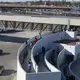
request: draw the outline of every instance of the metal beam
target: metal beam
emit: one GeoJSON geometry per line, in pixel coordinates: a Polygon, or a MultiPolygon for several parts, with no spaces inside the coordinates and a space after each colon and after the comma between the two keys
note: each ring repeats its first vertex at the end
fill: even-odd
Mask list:
{"type": "Polygon", "coordinates": [[[31,32],[33,30],[34,24],[35,23],[31,23],[30,28],[31,32]]]}
{"type": "Polygon", "coordinates": [[[4,28],[4,22],[2,20],[0,21],[4,28]]]}
{"type": "Polygon", "coordinates": [[[64,28],[65,32],[67,30],[67,26],[65,26],[64,28]]]}
{"type": "Polygon", "coordinates": [[[31,23],[26,23],[28,24],[23,28],[26,29],[29,25],[31,23]]]}
{"type": "Polygon", "coordinates": [[[36,29],[39,24],[39,23],[35,25],[33,29],[34,31],[36,29]]]}
{"type": "Polygon", "coordinates": [[[16,27],[16,21],[12,22],[13,21],[9,21],[13,29],[17,28],[16,27]]]}
{"type": "Polygon", "coordinates": [[[5,28],[9,27],[8,26],[8,21],[5,21],[5,28]]]}
{"type": "Polygon", "coordinates": [[[40,24],[40,28],[39,26],[40,32],[43,28],[43,25],[45,24],[40,24]]]}
{"type": "Polygon", "coordinates": [[[63,31],[67,30],[66,29],[66,25],[63,25],[63,31]]]}
{"type": "Polygon", "coordinates": [[[12,21],[9,21],[12,27],[13,29],[13,26],[12,21]]]}
{"type": "Polygon", "coordinates": [[[8,21],[3,21],[1,20],[2,25],[6,28],[8,27],[8,21]]]}
{"type": "Polygon", "coordinates": [[[68,19],[67,31],[68,30],[70,29],[70,19],[68,19]]]}
{"type": "Polygon", "coordinates": [[[13,27],[15,30],[16,26],[16,22],[17,21],[13,22],[13,27]]]}
{"type": "Polygon", "coordinates": [[[50,29],[51,32],[53,28],[53,24],[51,24],[49,29],[50,29]]]}
{"type": "Polygon", "coordinates": [[[43,27],[42,31],[44,31],[47,27],[49,24],[45,24],[47,25],[43,27]]]}
{"type": "Polygon", "coordinates": [[[19,22],[16,26],[17,29],[20,25],[22,23],[20,22],[19,22]]]}
{"type": "Polygon", "coordinates": [[[54,25],[56,26],[52,29],[52,32],[55,32],[56,28],[57,30],[58,25],[54,25]]]}
{"type": "Polygon", "coordinates": [[[40,31],[39,34],[41,39],[42,33],[43,25],[45,24],[40,24],[40,28],[39,26],[40,31]]]}
{"type": "Polygon", "coordinates": [[[24,23],[23,21],[21,26],[23,30],[25,26],[25,22],[24,23]]]}

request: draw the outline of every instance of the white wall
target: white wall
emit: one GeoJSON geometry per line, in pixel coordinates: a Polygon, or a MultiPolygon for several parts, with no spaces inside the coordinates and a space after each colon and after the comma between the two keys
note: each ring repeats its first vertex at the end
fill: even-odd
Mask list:
{"type": "Polygon", "coordinates": [[[21,55],[23,50],[26,46],[25,42],[19,49],[18,51],[17,58],[17,80],[26,80],[26,73],[22,67],[21,64],[20,59],[21,61],[20,53],[21,55]]]}
{"type": "Polygon", "coordinates": [[[36,73],[38,72],[38,66],[34,58],[33,50],[32,48],[31,55],[31,60],[33,64],[33,67],[36,73]]]}
{"type": "Polygon", "coordinates": [[[70,31],[66,31],[66,38],[71,39],[72,38],[73,39],[77,39],[77,32],[76,31],[72,32],[70,31]]]}
{"type": "Polygon", "coordinates": [[[64,48],[65,49],[70,52],[74,55],[75,55],[75,45],[73,45],[61,44],[64,48]]]}
{"type": "Polygon", "coordinates": [[[17,66],[17,80],[26,80],[26,73],[23,69],[19,63],[18,61],[17,66]]]}

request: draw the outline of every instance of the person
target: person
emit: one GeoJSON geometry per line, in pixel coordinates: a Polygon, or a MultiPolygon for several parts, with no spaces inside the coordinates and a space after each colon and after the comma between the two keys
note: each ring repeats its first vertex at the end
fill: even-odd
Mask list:
{"type": "Polygon", "coordinates": [[[37,36],[35,36],[34,43],[34,44],[38,41],[37,36]]]}
{"type": "Polygon", "coordinates": [[[57,53],[57,57],[60,51],[60,48],[58,46],[56,51],[57,53]]]}
{"type": "Polygon", "coordinates": [[[45,51],[46,51],[44,46],[42,46],[42,50],[43,56],[45,55],[45,51]]]}
{"type": "Polygon", "coordinates": [[[75,80],[75,78],[72,74],[71,76],[68,76],[67,80],[75,80]]]}
{"type": "Polygon", "coordinates": [[[40,32],[39,31],[40,40],[42,37],[40,32]]]}
{"type": "Polygon", "coordinates": [[[23,65],[28,54],[28,51],[27,51],[23,54],[22,59],[22,63],[23,65]]]}
{"type": "Polygon", "coordinates": [[[29,45],[30,47],[31,49],[33,45],[33,44],[32,40],[29,45]]]}
{"type": "Polygon", "coordinates": [[[26,40],[26,46],[28,42],[26,40]]]}
{"type": "Polygon", "coordinates": [[[28,72],[32,71],[31,70],[32,63],[30,58],[29,60],[28,63],[28,72]]]}
{"type": "Polygon", "coordinates": [[[36,63],[38,64],[40,60],[40,56],[39,53],[37,53],[36,58],[36,63]]]}

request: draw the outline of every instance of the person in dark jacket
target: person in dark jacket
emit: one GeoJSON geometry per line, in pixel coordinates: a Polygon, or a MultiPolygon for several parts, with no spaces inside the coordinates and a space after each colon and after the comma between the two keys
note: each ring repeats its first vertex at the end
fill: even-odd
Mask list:
{"type": "Polygon", "coordinates": [[[42,51],[44,57],[45,54],[45,48],[46,47],[42,46],[42,51]]]}
{"type": "Polygon", "coordinates": [[[28,64],[28,72],[32,71],[31,70],[32,64],[31,59],[29,59],[28,64]]]}
{"type": "Polygon", "coordinates": [[[69,76],[68,75],[67,80],[75,80],[75,78],[72,74],[71,76],[69,76]]]}

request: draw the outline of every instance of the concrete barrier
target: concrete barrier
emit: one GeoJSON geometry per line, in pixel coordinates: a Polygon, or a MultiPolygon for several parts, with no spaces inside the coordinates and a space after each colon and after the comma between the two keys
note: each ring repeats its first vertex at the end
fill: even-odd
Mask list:
{"type": "MultiPolygon", "coordinates": [[[[53,66],[49,61],[50,56],[52,53],[52,51],[53,49],[50,50],[45,53],[45,62],[51,72],[60,72],[55,66],[54,68],[54,64],[53,66]]],[[[54,49],[55,49],[55,48],[54,47],[54,49]]]]}
{"type": "Polygon", "coordinates": [[[72,62],[74,58],[73,54],[65,49],[63,49],[59,54],[58,56],[57,63],[58,68],[61,70],[62,66],[63,66],[68,63],[72,62]],[[69,56],[70,56],[70,57],[69,58],[69,56]]]}
{"type": "Polygon", "coordinates": [[[31,58],[33,65],[33,67],[36,73],[38,72],[38,66],[34,58],[34,53],[32,48],[31,53],[31,58]]]}
{"type": "Polygon", "coordinates": [[[61,80],[61,73],[59,72],[40,72],[36,74],[36,73],[27,74],[26,80],[55,80],[53,79],[57,80],[61,80]]]}
{"type": "Polygon", "coordinates": [[[74,56],[75,54],[75,45],[71,45],[67,44],[69,45],[65,44],[61,44],[64,48],[65,49],[69,52],[71,52],[74,56]]]}
{"type": "Polygon", "coordinates": [[[80,59],[80,44],[79,44],[75,46],[75,60],[78,59],[80,59]]]}
{"type": "Polygon", "coordinates": [[[21,55],[23,50],[26,46],[25,42],[19,49],[18,51],[17,58],[17,80],[26,80],[26,73],[24,69],[22,68],[21,63],[21,56],[19,55],[21,55]]]}
{"type": "MultiPolygon", "coordinates": [[[[80,74],[80,72],[79,70],[80,66],[78,67],[77,68],[78,69],[76,70],[75,66],[76,67],[77,66],[79,65],[77,65],[77,60],[73,61],[71,64],[70,62],[69,69],[70,75],[73,75],[75,78],[75,80],[80,80],[80,76],[79,78],[76,74],[77,73],[79,74],[80,74]],[[79,73],[76,71],[78,70],[79,72],[79,73]],[[73,70],[75,70],[75,73],[74,72],[73,70]]],[[[80,65],[80,62],[79,60],[78,64],[80,65]]]]}
{"type": "Polygon", "coordinates": [[[68,39],[72,39],[70,40],[74,39],[73,40],[77,39],[77,31],[72,32],[70,31],[66,31],[66,38],[68,39]]]}

